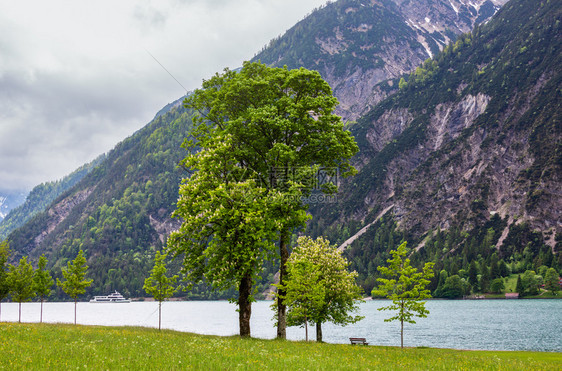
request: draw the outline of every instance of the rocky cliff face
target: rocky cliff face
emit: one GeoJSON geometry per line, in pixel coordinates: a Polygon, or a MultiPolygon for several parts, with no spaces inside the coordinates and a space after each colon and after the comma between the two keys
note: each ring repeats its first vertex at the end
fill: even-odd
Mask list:
{"type": "Polygon", "coordinates": [[[398,88],[397,81],[387,81],[412,71],[425,60],[435,55],[460,34],[471,31],[475,24],[487,21],[507,0],[388,0],[372,1],[343,0],[330,4],[313,14],[290,30],[282,37],[271,42],[270,46],[255,57],[263,62],[281,66],[285,64],[292,68],[301,66],[319,71],[332,87],[340,102],[338,113],[346,120],[355,120],[398,88]],[[293,43],[306,44],[306,49],[292,48],[293,43]]]}
{"type": "Polygon", "coordinates": [[[537,5],[530,1],[519,1],[500,12],[495,22],[479,28],[448,48],[431,63],[426,63],[409,77],[408,86],[364,116],[353,130],[360,145],[359,174],[342,189],[343,199],[341,209],[346,218],[369,222],[370,210],[379,210],[392,206],[394,217],[402,228],[420,236],[434,228],[449,229],[454,226],[469,230],[482,225],[496,214],[506,221],[506,230],[511,225],[525,223],[549,236],[562,235],[562,132],[559,89],[562,78],[560,70],[562,39],[557,18],[561,11],[550,4],[537,5]]]}

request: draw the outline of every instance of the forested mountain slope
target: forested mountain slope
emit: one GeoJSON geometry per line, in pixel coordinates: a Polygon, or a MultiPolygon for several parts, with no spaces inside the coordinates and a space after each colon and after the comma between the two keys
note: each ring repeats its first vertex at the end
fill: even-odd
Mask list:
{"type": "Polygon", "coordinates": [[[180,106],[158,116],[148,125],[116,146],[99,165],[78,183],[55,200],[45,211],[38,214],[22,227],[14,231],[8,238],[14,254],[11,259],[15,261],[22,255],[28,255],[34,260],[41,254],[45,253],[55,268],[59,268],[75,257],[80,248],[84,250],[88,259],[90,276],[95,280],[89,294],[102,294],[116,289],[127,295],[143,295],[142,285],[152,266],[153,249],[160,247],[166,235],[177,226],[169,216],[175,208],[180,180],[185,174],[178,166],[179,161],[187,154],[180,146],[191,128],[191,114],[180,106]]]}
{"type": "Polygon", "coordinates": [[[397,78],[412,71],[426,59],[436,54],[461,33],[471,31],[474,26],[489,19],[506,0],[341,0],[326,5],[295,25],[282,36],[274,40],[253,58],[267,64],[292,68],[303,67],[319,71],[333,89],[340,102],[338,112],[344,119],[354,120],[389,94],[397,89],[398,81],[387,80],[397,78]]]}
{"type": "Polygon", "coordinates": [[[381,103],[359,120],[352,130],[360,146],[360,153],[357,163],[360,172],[341,189],[338,206],[315,207],[310,229],[313,234],[325,234],[340,242],[372,222],[381,210],[389,208],[388,216],[374,225],[347,248],[364,281],[376,274],[376,266],[384,263],[386,251],[403,238],[407,238],[418,250],[413,259],[436,261],[448,271],[468,270],[469,263],[474,260],[485,266],[503,259],[515,272],[553,265],[560,268],[562,244],[562,56],[561,7],[559,1],[512,0],[502,8],[488,24],[480,26],[416,69],[403,84],[399,92],[381,103]]]}
{"type": "Polygon", "coordinates": [[[64,192],[72,187],[76,184],[96,166],[100,164],[106,156],[102,154],[92,162],[82,166],[62,179],[58,181],[43,183],[37,186],[28,194],[23,203],[9,212],[4,219],[0,220],[0,240],[5,239],[10,232],[23,225],[31,218],[38,213],[42,211],[64,192]]]}

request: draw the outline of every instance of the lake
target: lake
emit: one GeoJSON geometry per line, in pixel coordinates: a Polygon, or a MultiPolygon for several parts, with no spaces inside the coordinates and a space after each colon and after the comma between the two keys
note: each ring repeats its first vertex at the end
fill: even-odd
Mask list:
{"type": "MultiPolygon", "coordinates": [[[[404,345],[464,349],[562,351],[562,300],[505,300],[429,300],[426,305],[430,312],[429,317],[416,319],[416,324],[405,324],[404,345]]],[[[233,335],[238,333],[238,315],[235,305],[224,301],[190,301],[186,302],[164,302],[162,309],[162,327],[180,331],[216,335],[233,335]]],[[[344,327],[327,324],[323,326],[324,341],[332,343],[349,343],[348,337],[365,337],[371,345],[400,346],[400,328],[397,322],[388,323],[384,321],[392,312],[376,310],[390,302],[383,300],[373,300],[360,304],[360,314],[366,317],[358,323],[344,327]]],[[[120,304],[85,303],[78,303],[77,323],[88,325],[158,327],[158,302],[136,302],[120,304]]],[[[251,325],[252,337],[271,339],[275,337],[276,331],[272,319],[271,301],[260,301],[253,304],[251,325]]],[[[44,303],[43,322],[74,323],[74,303],[44,303]]],[[[22,303],[22,322],[39,322],[40,303],[22,303]]],[[[18,303],[2,303],[0,320],[18,322],[18,303]]],[[[287,337],[292,340],[304,340],[305,334],[304,328],[290,327],[287,331],[287,337]]],[[[315,329],[309,327],[309,335],[314,339],[315,329]]]]}

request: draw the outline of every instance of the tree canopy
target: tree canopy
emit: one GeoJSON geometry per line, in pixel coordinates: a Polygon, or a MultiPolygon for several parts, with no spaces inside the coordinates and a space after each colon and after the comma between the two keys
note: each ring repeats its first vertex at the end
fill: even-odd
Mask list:
{"type": "Polygon", "coordinates": [[[27,260],[27,256],[23,256],[20,260],[18,265],[16,266],[10,264],[7,279],[11,296],[13,300],[19,303],[19,317],[18,321],[21,322],[21,302],[30,301],[35,295],[33,284],[33,268],[27,260]]]}
{"type": "MultiPolygon", "coordinates": [[[[280,278],[282,283],[286,275],[285,266],[288,255],[288,242],[291,230],[302,225],[306,220],[307,198],[313,191],[331,193],[337,189],[337,182],[318,182],[318,174],[325,174],[331,177],[352,175],[356,170],[347,162],[358,150],[356,143],[341,121],[333,112],[337,104],[330,87],[317,72],[304,69],[270,68],[263,64],[245,62],[241,71],[225,70],[223,74],[217,74],[204,82],[202,88],[186,99],[185,105],[200,114],[195,118],[196,128],[192,137],[184,143],[184,147],[194,149],[196,145],[209,155],[215,148],[217,142],[227,145],[219,162],[228,168],[219,179],[221,183],[230,185],[234,180],[257,200],[263,203],[259,208],[267,213],[267,219],[273,221],[278,236],[281,261],[280,278]]],[[[280,302],[278,337],[285,337],[285,306],[280,302]]],[[[264,227],[258,238],[263,238],[268,227],[264,227]]],[[[184,163],[190,166],[190,159],[184,163]]]]}
{"type": "Polygon", "coordinates": [[[393,301],[391,305],[379,308],[379,310],[386,310],[397,311],[396,315],[385,320],[385,322],[398,320],[401,324],[401,347],[403,347],[403,338],[404,322],[415,323],[414,317],[426,317],[429,312],[425,307],[425,302],[419,301],[431,297],[430,291],[426,288],[434,274],[433,269],[434,263],[426,263],[422,272],[418,272],[418,270],[410,265],[410,259],[406,258],[408,251],[406,247],[406,240],[395,250],[389,251],[393,258],[387,259],[388,267],[377,267],[381,274],[389,278],[378,278],[380,285],[373,290],[373,296],[383,296],[393,301]]]}
{"type": "Polygon", "coordinates": [[[362,289],[355,284],[356,272],[348,272],[349,263],[334,246],[330,245],[329,241],[321,237],[315,240],[306,236],[301,236],[287,263],[288,278],[282,286],[284,294],[283,298],[288,308],[287,317],[287,322],[289,326],[303,325],[307,328],[308,321],[316,325],[317,341],[322,341],[322,330],[321,325],[326,322],[330,322],[340,325],[345,325],[359,321],[364,317],[349,314],[359,309],[358,305],[362,289]]]}
{"type": "Polygon", "coordinates": [[[35,271],[33,277],[33,287],[36,294],[40,297],[41,305],[40,322],[42,322],[43,304],[44,298],[48,297],[52,292],[51,286],[52,288],[54,281],[50,273],[46,268],[47,264],[47,259],[43,254],[38,261],[38,267],[35,271]]]}
{"type": "Polygon", "coordinates": [[[92,284],[93,280],[85,278],[88,267],[82,250],[79,250],[79,252],[74,260],[67,263],[67,268],[62,268],[62,274],[64,278],[64,281],[60,281],[57,277],[57,285],[60,286],[65,293],[75,300],[75,315],[74,322],[76,325],[76,308],[77,296],[85,294],[85,289],[92,284]]]}
{"type": "Polygon", "coordinates": [[[1,319],[1,302],[9,293],[9,286],[7,280],[7,263],[10,251],[8,242],[5,240],[0,243],[0,321],[1,319]]]}
{"type": "Polygon", "coordinates": [[[175,286],[179,275],[175,275],[171,277],[167,277],[167,270],[165,262],[167,254],[162,254],[157,250],[154,259],[154,266],[149,277],[145,279],[143,289],[157,301],[159,302],[159,331],[161,328],[161,302],[169,298],[179,289],[175,286]]]}

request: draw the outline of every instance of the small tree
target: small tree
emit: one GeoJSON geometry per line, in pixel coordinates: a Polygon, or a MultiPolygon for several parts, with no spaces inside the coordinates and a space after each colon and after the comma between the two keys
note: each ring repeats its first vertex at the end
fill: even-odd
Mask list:
{"type": "Polygon", "coordinates": [[[322,342],[322,323],[331,322],[340,325],[345,325],[359,321],[363,317],[350,315],[349,312],[357,311],[359,300],[361,296],[361,288],[355,284],[357,272],[347,272],[348,262],[335,247],[330,246],[329,241],[320,237],[314,241],[309,237],[299,237],[296,247],[287,262],[288,277],[284,285],[280,284],[283,293],[283,300],[287,305],[287,324],[291,326],[304,325],[306,337],[308,341],[308,322],[316,324],[316,340],[322,342]]]}
{"type": "Polygon", "coordinates": [[[165,261],[167,254],[162,254],[157,250],[154,260],[154,266],[151,272],[151,276],[145,279],[143,288],[146,292],[154,297],[159,303],[159,331],[161,328],[161,306],[162,302],[173,295],[179,288],[175,287],[178,276],[168,277],[166,276],[167,272],[165,261]]]}
{"type": "Polygon", "coordinates": [[[502,293],[505,288],[504,281],[502,278],[497,278],[493,280],[490,286],[491,293],[498,294],[502,293]]]}
{"type": "Polygon", "coordinates": [[[52,291],[51,288],[53,286],[54,282],[49,271],[45,269],[47,264],[47,259],[43,254],[39,259],[38,263],[38,267],[34,273],[33,280],[34,290],[40,298],[41,305],[40,316],[40,323],[42,323],[42,319],[43,305],[44,299],[50,295],[52,291]]]}
{"type": "Polygon", "coordinates": [[[17,267],[10,264],[7,278],[10,288],[10,293],[13,300],[19,303],[19,317],[18,322],[21,322],[21,302],[30,301],[35,294],[33,286],[33,269],[30,263],[28,263],[26,255],[21,258],[17,267]]]}
{"type": "Polygon", "coordinates": [[[522,282],[520,273],[517,278],[516,284],[516,288],[515,291],[520,294],[518,295],[521,297],[523,297],[525,293],[524,290],[525,292],[522,282]]]}
{"type": "Polygon", "coordinates": [[[471,285],[474,292],[479,292],[478,273],[478,269],[475,260],[472,260],[469,266],[468,275],[468,281],[471,285]]]}
{"type": "Polygon", "coordinates": [[[74,299],[75,309],[74,324],[76,324],[77,313],[77,297],[85,293],[85,289],[91,285],[93,281],[92,279],[87,280],[85,277],[88,267],[82,250],[81,249],[74,260],[68,263],[67,268],[62,268],[62,274],[65,280],[61,282],[57,277],[57,284],[69,296],[74,299]]]}
{"type": "Polygon", "coordinates": [[[560,279],[557,271],[553,268],[549,268],[546,272],[544,282],[545,280],[545,289],[551,291],[553,295],[557,295],[557,291],[561,290],[560,289],[560,285],[559,283],[560,279]]]}
{"type": "Polygon", "coordinates": [[[524,291],[525,296],[531,296],[539,294],[539,282],[538,277],[535,272],[531,270],[526,270],[522,276],[521,275],[521,280],[524,291]]]}
{"type": "Polygon", "coordinates": [[[9,254],[9,245],[7,241],[2,241],[0,244],[0,321],[1,319],[1,302],[9,293],[9,286],[7,280],[7,266],[6,266],[9,254]]]}
{"type": "Polygon", "coordinates": [[[389,251],[393,258],[387,260],[389,267],[378,267],[378,270],[385,276],[390,278],[377,278],[381,285],[373,290],[373,295],[384,296],[393,301],[392,305],[380,308],[378,310],[398,310],[397,314],[393,317],[384,320],[387,322],[399,320],[401,324],[401,346],[403,349],[403,338],[404,322],[412,323],[416,323],[412,318],[415,316],[425,318],[429,312],[425,307],[425,302],[419,301],[431,297],[430,291],[426,288],[434,274],[433,269],[434,263],[426,263],[422,272],[418,272],[418,270],[410,265],[410,260],[406,257],[407,253],[406,242],[403,242],[397,249],[389,251]]]}

